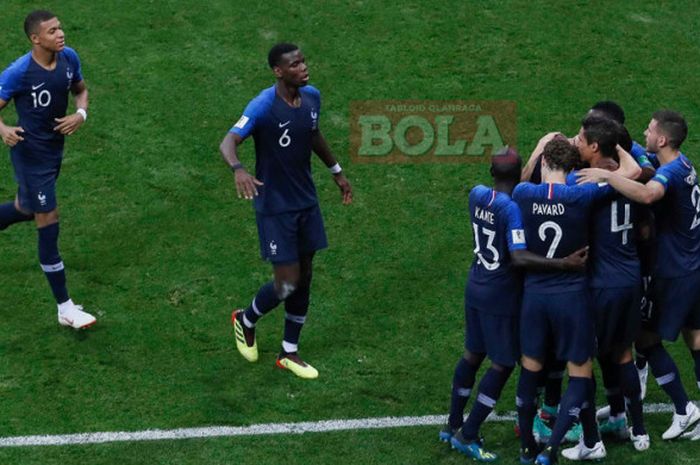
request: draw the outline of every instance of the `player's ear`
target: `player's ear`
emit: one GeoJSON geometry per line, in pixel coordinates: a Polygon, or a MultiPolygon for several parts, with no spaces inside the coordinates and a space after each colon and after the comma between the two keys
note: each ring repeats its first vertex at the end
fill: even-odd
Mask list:
{"type": "Polygon", "coordinates": [[[273,72],[276,78],[281,78],[282,76],[282,71],[280,67],[278,66],[274,66],[273,68],[273,72]]]}
{"type": "Polygon", "coordinates": [[[661,148],[662,147],[664,147],[668,145],[668,139],[665,135],[661,134],[660,134],[657,139],[657,146],[661,148]]]}
{"type": "Polygon", "coordinates": [[[32,33],[29,35],[29,39],[32,43],[33,44],[39,44],[39,35],[36,33],[32,33]]]}

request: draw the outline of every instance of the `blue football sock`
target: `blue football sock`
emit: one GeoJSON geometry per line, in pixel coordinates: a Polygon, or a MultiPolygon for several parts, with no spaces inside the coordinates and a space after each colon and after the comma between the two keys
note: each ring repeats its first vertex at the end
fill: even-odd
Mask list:
{"type": "Polygon", "coordinates": [[[64,266],[58,251],[59,224],[55,223],[38,229],[38,250],[40,265],[45,274],[57,303],[60,304],[70,300],[66,286],[66,280],[64,266]]]}
{"type": "Polygon", "coordinates": [[[637,370],[634,363],[632,361],[620,365],[621,381],[621,389],[627,404],[634,434],[639,435],[646,434],[643,418],[643,406],[641,398],[641,388],[637,370]]]}
{"type": "Polygon", "coordinates": [[[500,365],[496,367],[492,366],[484,375],[478,387],[478,395],[473,407],[468,416],[462,428],[462,436],[468,441],[473,441],[478,439],[480,426],[486,419],[493,409],[501,394],[502,390],[506,383],[514,367],[504,367],[500,365]]]}
{"type": "Polygon", "coordinates": [[[625,407],[624,398],[621,391],[620,383],[620,365],[612,362],[609,358],[599,358],[599,362],[601,369],[606,396],[610,407],[610,416],[613,417],[625,413],[625,407]]]}
{"type": "Polygon", "coordinates": [[[589,448],[593,448],[596,443],[600,441],[600,437],[598,427],[596,416],[595,400],[596,386],[595,378],[592,378],[588,384],[587,398],[582,407],[579,418],[581,424],[584,441],[584,445],[589,448]]]}
{"type": "Polygon", "coordinates": [[[544,404],[553,407],[558,406],[561,400],[562,384],[566,368],[566,362],[554,360],[546,364],[547,374],[544,393],[544,404]]]}
{"type": "Polygon", "coordinates": [[[696,380],[698,389],[700,389],[700,350],[690,350],[691,354],[694,360],[694,364],[696,380]]]}
{"type": "Polygon", "coordinates": [[[14,201],[0,204],[0,230],[4,230],[11,225],[19,222],[28,221],[32,220],[35,217],[31,214],[27,215],[17,210],[15,207],[14,201]]]}
{"type": "Polygon", "coordinates": [[[310,296],[310,289],[307,285],[299,288],[285,300],[285,312],[286,310],[283,344],[283,352],[290,353],[297,352],[297,347],[301,331],[305,322],[309,306],[310,296]]]}
{"type": "Polygon", "coordinates": [[[280,301],[275,291],[274,282],[268,282],[260,288],[257,294],[253,300],[250,306],[248,306],[244,312],[244,324],[247,320],[253,327],[261,317],[279,305],[280,301]]]}
{"type": "Polygon", "coordinates": [[[547,445],[551,448],[553,457],[556,456],[559,446],[567,431],[579,416],[581,409],[588,398],[591,388],[592,379],[583,377],[574,377],[570,376],[567,389],[562,398],[560,406],[560,411],[553,428],[551,436],[547,445]]]}
{"type": "Polygon", "coordinates": [[[643,350],[646,356],[653,375],[659,385],[669,396],[674,404],[676,412],[681,415],[686,415],[686,406],[689,400],[686,392],[681,382],[680,375],[676,364],[660,342],[643,350]]]}
{"type": "Polygon", "coordinates": [[[453,430],[461,427],[463,423],[464,410],[469,398],[472,389],[475,382],[475,377],[480,365],[474,365],[470,363],[462,357],[457,364],[455,368],[452,385],[450,413],[448,419],[448,423],[453,430]]]}
{"type": "Polygon", "coordinates": [[[536,398],[538,382],[542,375],[542,372],[533,372],[521,366],[520,376],[518,381],[516,401],[520,434],[521,446],[530,450],[535,450],[536,444],[533,433],[533,421],[537,411],[537,402],[536,398]]]}

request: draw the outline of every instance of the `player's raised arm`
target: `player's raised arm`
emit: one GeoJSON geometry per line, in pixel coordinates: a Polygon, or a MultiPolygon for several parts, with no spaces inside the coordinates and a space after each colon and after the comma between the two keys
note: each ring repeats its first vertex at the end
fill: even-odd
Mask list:
{"type": "Polygon", "coordinates": [[[346,205],[352,203],[352,188],[349,182],[343,174],[340,166],[332,154],[328,145],[320,130],[314,132],[312,139],[312,149],[328,168],[333,175],[334,180],[341,192],[343,203],[346,205]]]}
{"type": "Polygon", "coordinates": [[[220,151],[224,160],[234,172],[237,194],[239,198],[244,198],[250,200],[258,195],[257,186],[262,186],[263,183],[247,172],[238,157],[237,150],[237,146],[241,144],[243,140],[240,135],[229,131],[224,138],[220,145],[220,151]]]}
{"type": "Polygon", "coordinates": [[[647,205],[655,202],[661,199],[665,193],[665,187],[659,182],[652,180],[646,184],[642,184],[614,173],[607,170],[596,168],[588,168],[579,171],[577,174],[579,184],[584,183],[595,183],[606,182],[616,190],[626,197],[636,202],[647,205]]]}
{"type": "Polygon", "coordinates": [[[545,145],[556,136],[565,137],[559,132],[550,132],[540,139],[530,156],[525,166],[522,168],[521,181],[526,182],[530,181],[531,178],[536,166],[540,160],[540,156],[542,153],[545,145]]]}
{"type": "Polygon", "coordinates": [[[66,135],[71,135],[74,133],[83,125],[87,118],[88,98],[88,91],[84,79],[71,85],[71,92],[73,95],[76,108],[77,109],[75,113],[59,118],[54,119],[58,123],[54,130],[66,135]]]}
{"type": "Polygon", "coordinates": [[[626,178],[635,180],[639,178],[642,173],[642,170],[632,156],[623,148],[618,144],[616,147],[616,151],[620,161],[619,164],[619,168],[614,172],[619,175],[626,178]]]}
{"type": "MultiPolygon", "coordinates": [[[[24,131],[22,127],[15,127],[6,125],[0,116],[0,136],[5,144],[11,147],[15,146],[19,142],[25,140],[22,136],[24,131]]],[[[7,105],[6,101],[0,98],[0,111],[7,105]]]]}

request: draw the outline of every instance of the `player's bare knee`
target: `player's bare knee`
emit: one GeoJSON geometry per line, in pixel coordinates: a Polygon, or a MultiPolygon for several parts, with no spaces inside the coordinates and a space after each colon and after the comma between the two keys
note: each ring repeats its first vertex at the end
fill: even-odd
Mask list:
{"type": "Polygon", "coordinates": [[[282,280],[275,283],[275,289],[278,299],[285,300],[296,291],[297,287],[297,283],[289,280],[282,280]]]}
{"type": "Polygon", "coordinates": [[[588,359],[586,362],[580,363],[569,361],[567,365],[569,376],[580,377],[592,377],[592,360],[588,359]]]}
{"type": "Polygon", "coordinates": [[[537,372],[541,371],[543,368],[543,362],[534,358],[529,357],[525,356],[522,356],[521,363],[522,367],[528,370],[528,371],[537,372]]]}
{"type": "Polygon", "coordinates": [[[690,350],[700,350],[700,330],[696,329],[683,328],[683,334],[686,344],[690,350]]]}

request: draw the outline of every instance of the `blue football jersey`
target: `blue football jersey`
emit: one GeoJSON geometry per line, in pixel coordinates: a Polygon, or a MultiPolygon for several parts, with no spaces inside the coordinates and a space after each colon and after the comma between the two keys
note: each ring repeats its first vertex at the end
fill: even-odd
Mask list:
{"type": "MultiPolygon", "coordinates": [[[[596,201],[592,211],[592,221],[590,229],[589,246],[588,273],[589,287],[596,288],[612,288],[637,286],[641,282],[640,265],[638,256],[635,229],[639,213],[640,206],[613,190],[609,190],[608,194],[596,201]]],[[[567,185],[576,185],[576,172],[572,172],[567,178],[567,185]]]]}
{"type": "Polygon", "coordinates": [[[68,104],[68,98],[71,86],[83,80],[79,57],[73,49],[67,47],[57,53],[55,70],[47,70],[35,62],[30,52],[13,62],[0,76],[0,99],[7,101],[14,100],[19,119],[17,125],[24,129],[24,140],[15,146],[15,150],[22,150],[24,156],[39,158],[49,156],[61,156],[65,136],[54,130],[57,124],[55,118],[65,117],[68,104]]]}
{"type": "Polygon", "coordinates": [[[469,209],[473,232],[474,246],[474,257],[470,273],[470,279],[473,283],[487,285],[503,285],[507,290],[513,279],[520,279],[514,275],[511,263],[510,251],[522,249],[526,249],[525,237],[519,208],[508,195],[485,186],[480,185],[473,188],[469,195],[469,209]]]}
{"type": "Polygon", "coordinates": [[[652,168],[654,167],[645,148],[643,147],[634,140],[630,153],[635,160],[641,168],[649,167],[652,168]]]}
{"type": "MultiPolygon", "coordinates": [[[[522,213],[525,235],[529,250],[536,254],[550,258],[562,258],[587,245],[589,241],[588,233],[592,210],[595,201],[609,194],[612,189],[608,186],[602,187],[596,184],[569,185],[548,183],[537,185],[530,183],[520,183],[514,190],[513,199],[518,205],[522,213]]],[[[526,289],[543,293],[554,293],[586,290],[586,272],[551,271],[541,272],[527,271],[525,281],[526,289]]]]}
{"type": "Polygon", "coordinates": [[[265,184],[258,187],[259,194],[255,199],[255,208],[259,213],[270,214],[306,209],[317,204],[317,196],[311,173],[312,136],[318,129],[321,101],[319,91],[310,85],[299,88],[301,96],[301,105],[297,108],[292,107],[276,94],[275,86],[265,89],[249,103],[238,122],[229,130],[244,139],[252,134],[254,139],[256,156],[255,177],[265,184]]]}
{"type": "Polygon", "coordinates": [[[665,195],[655,206],[656,226],[658,250],[654,276],[664,278],[682,277],[692,271],[700,269],[700,190],[695,169],[687,157],[681,154],[678,158],[671,162],[658,168],[655,177],[651,179],[660,183],[665,187],[665,195]]]}

